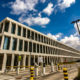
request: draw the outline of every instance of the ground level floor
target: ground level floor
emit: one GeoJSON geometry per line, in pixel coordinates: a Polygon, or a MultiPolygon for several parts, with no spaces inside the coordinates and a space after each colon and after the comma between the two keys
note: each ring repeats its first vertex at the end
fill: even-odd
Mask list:
{"type": "Polygon", "coordinates": [[[39,62],[39,57],[42,57],[43,58],[43,62],[47,65],[51,65],[51,61],[53,64],[57,64],[61,62],[67,61],[67,62],[71,61],[75,61],[77,59],[73,58],[60,57],[56,56],[51,56],[47,55],[49,56],[45,55],[46,56],[40,55],[35,55],[37,54],[33,55],[32,53],[31,58],[31,64],[30,61],[30,55],[22,54],[21,57],[21,61],[18,60],[19,54],[12,54],[4,53],[0,53],[0,71],[3,72],[7,69],[12,70],[15,68],[17,67],[15,66],[20,66],[20,68],[24,68],[24,69],[28,66],[30,66],[30,64],[33,65],[36,63],[39,65],[40,65],[39,62]]]}

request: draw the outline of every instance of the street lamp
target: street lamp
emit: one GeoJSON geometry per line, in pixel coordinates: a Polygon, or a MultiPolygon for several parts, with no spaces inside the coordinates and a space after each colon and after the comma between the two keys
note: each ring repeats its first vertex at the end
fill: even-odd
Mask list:
{"type": "Polygon", "coordinates": [[[78,19],[76,20],[71,22],[71,24],[74,24],[75,23],[77,27],[79,35],[80,35],[80,32],[78,23],[80,20],[80,19],[78,19]]]}

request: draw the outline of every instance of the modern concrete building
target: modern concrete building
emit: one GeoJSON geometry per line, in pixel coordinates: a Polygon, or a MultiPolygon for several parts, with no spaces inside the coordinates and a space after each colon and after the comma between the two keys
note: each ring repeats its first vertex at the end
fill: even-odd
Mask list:
{"type": "MultiPolygon", "coordinates": [[[[77,50],[70,47],[51,38],[50,38],[47,36],[31,28],[24,25],[9,18],[7,18],[5,19],[4,20],[0,22],[0,71],[3,72],[4,72],[4,71],[7,67],[5,66],[12,66],[10,69],[13,70],[14,67],[13,66],[15,66],[18,64],[18,57],[19,55],[23,56],[21,58],[21,64],[19,65],[24,66],[29,66],[30,64],[30,51],[31,53],[31,65],[34,65],[35,61],[38,65],[39,64],[38,59],[38,57],[43,57],[43,60],[47,66],[49,64],[52,62],[55,64],[58,64],[56,63],[67,61],[67,62],[74,61],[80,59],[80,51],[77,50]]],[[[25,70],[25,67],[24,68],[25,70]]]]}

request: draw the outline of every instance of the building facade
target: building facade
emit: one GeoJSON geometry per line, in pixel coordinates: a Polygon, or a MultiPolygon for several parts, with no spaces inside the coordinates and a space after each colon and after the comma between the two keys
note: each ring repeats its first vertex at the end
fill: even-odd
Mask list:
{"type": "Polygon", "coordinates": [[[12,66],[17,66],[19,61],[18,60],[18,56],[21,55],[21,62],[20,66],[24,66],[24,70],[25,68],[25,66],[30,66],[30,52],[31,54],[31,65],[35,65],[33,64],[36,63],[39,65],[39,60],[38,62],[39,58],[38,60],[39,57],[43,57],[43,62],[47,65],[49,65],[52,61],[55,65],[56,64],[60,62],[64,62],[67,61],[65,62],[75,61],[79,59],[80,57],[80,51],[79,51],[68,46],[56,40],[54,40],[43,34],[22,24],[7,17],[8,18],[6,18],[2,21],[0,23],[0,71],[3,72],[4,72],[5,69],[7,69],[7,66],[11,66],[10,70],[11,69],[12,70],[15,68],[12,66]]]}

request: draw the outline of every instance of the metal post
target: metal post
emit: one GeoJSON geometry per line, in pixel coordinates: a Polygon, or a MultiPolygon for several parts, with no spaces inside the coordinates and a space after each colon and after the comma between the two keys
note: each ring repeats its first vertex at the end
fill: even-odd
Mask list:
{"type": "Polygon", "coordinates": [[[30,75],[30,80],[34,80],[34,67],[31,67],[30,69],[31,77],[30,75]]]}
{"type": "Polygon", "coordinates": [[[64,80],[68,80],[68,77],[67,68],[63,68],[64,78],[64,80]]]}

